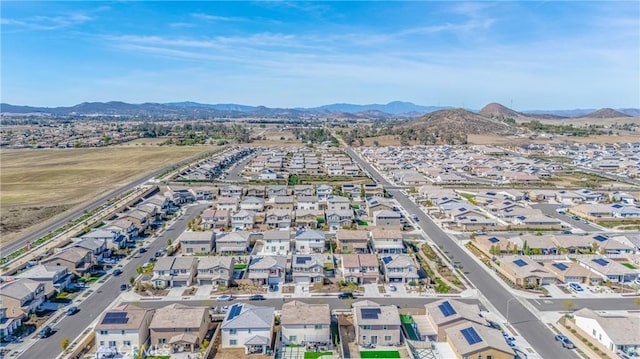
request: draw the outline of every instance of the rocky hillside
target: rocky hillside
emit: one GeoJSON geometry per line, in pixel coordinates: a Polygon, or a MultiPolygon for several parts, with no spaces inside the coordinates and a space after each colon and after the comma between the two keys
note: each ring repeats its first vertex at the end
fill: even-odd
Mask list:
{"type": "Polygon", "coordinates": [[[516,118],[524,115],[511,109],[498,103],[490,103],[482,108],[479,112],[479,116],[480,115],[490,118],[516,118]]]}
{"type": "Polygon", "coordinates": [[[607,118],[611,118],[632,117],[628,115],[619,111],[609,108],[603,108],[593,112],[592,112],[581,117],[588,118],[596,118],[594,119],[603,118],[601,119],[607,118]]]}
{"type": "Polygon", "coordinates": [[[515,128],[498,120],[491,118],[462,109],[448,109],[434,112],[423,116],[407,123],[407,127],[420,128],[425,128],[444,133],[484,134],[509,134],[517,132],[515,128]]]}

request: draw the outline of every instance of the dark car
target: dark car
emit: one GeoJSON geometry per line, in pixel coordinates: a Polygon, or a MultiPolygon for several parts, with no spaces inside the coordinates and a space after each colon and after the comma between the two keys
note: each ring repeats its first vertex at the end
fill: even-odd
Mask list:
{"type": "Polygon", "coordinates": [[[79,312],[79,308],[75,306],[70,306],[72,307],[67,308],[66,313],[68,315],[73,315],[79,312]]]}
{"type": "Polygon", "coordinates": [[[259,294],[254,294],[256,295],[251,295],[249,298],[250,301],[258,301],[265,300],[265,297],[263,295],[259,294]]]}
{"type": "Polygon", "coordinates": [[[339,299],[354,299],[354,297],[353,293],[347,292],[345,293],[340,293],[338,296],[339,299]]]}
{"type": "Polygon", "coordinates": [[[158,251],[155,252],[155,257],[160,257],[164,254],[162,252],[158,251]]]}
{"type": "Polygon", "coordinates": [[[140,248],[139,251],[139,253],[143,253],[147,252],[147,249],[145,248],[140,248]]]}
{"type": "Polygon", "coordinates": [[[120,290],[122,290],[123,291],[128,289],[128,285],[123,283],[123,284],[120,285],[120,290]]]}
{"type": "Polygon", "coordinates": [[[124,272],[120,269],[116,269],[113,271],[113,275],[116,276],[118,276],[122,274],[124,272]]]}
{"type": "Polygon", "coordinates": [[[51,327],[50,326],[46,326],[42,328],[38,335],[41,338],[46,338],[52,335],[53,333],[53,331],[51,327]]]}

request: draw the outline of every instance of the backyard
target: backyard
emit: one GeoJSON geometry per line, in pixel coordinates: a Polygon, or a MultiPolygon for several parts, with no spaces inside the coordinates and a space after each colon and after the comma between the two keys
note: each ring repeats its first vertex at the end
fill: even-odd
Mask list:
{"type": "Polygon", "coordinates": [[[399,351],[360,351],[360,357],[363,358],[401,358],[399,351]]]}

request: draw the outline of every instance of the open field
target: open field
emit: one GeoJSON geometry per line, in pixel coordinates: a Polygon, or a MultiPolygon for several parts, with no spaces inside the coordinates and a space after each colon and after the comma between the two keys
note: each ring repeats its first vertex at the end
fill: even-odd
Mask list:
{"type": "Polygon", "coordinates": [[[59,213],[108,191],[125,185],[133,180],[162,167],[215,148],[217,146],[188,146],[180,147],[158,146],[136,146],[132,147],[111,147],[88,149],[0,150],[0,230],[2,243],[6,243],[17,237],[19,232],[31,226],[40,224],[59,213]]]}

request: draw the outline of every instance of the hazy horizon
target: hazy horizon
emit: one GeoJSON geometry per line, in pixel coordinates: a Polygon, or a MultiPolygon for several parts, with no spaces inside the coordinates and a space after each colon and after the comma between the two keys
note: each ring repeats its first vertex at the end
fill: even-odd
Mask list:
{"type": "Polygon", "coordinates": [[[2,1],[1,5],[2,75],[2,103],[47,107],[71,106],[84,102],[162,103],[188,101],[211,104],[229,103],[283,108],[314,107],[337,103],[362,104],[386,104],[393,101],[405,101],[424,106],[447,106],[479,109],[492,101],[520,111],[640,107],[640,3],[635,1],[605,2],[183,2],[32,2],[2,1]]]}

